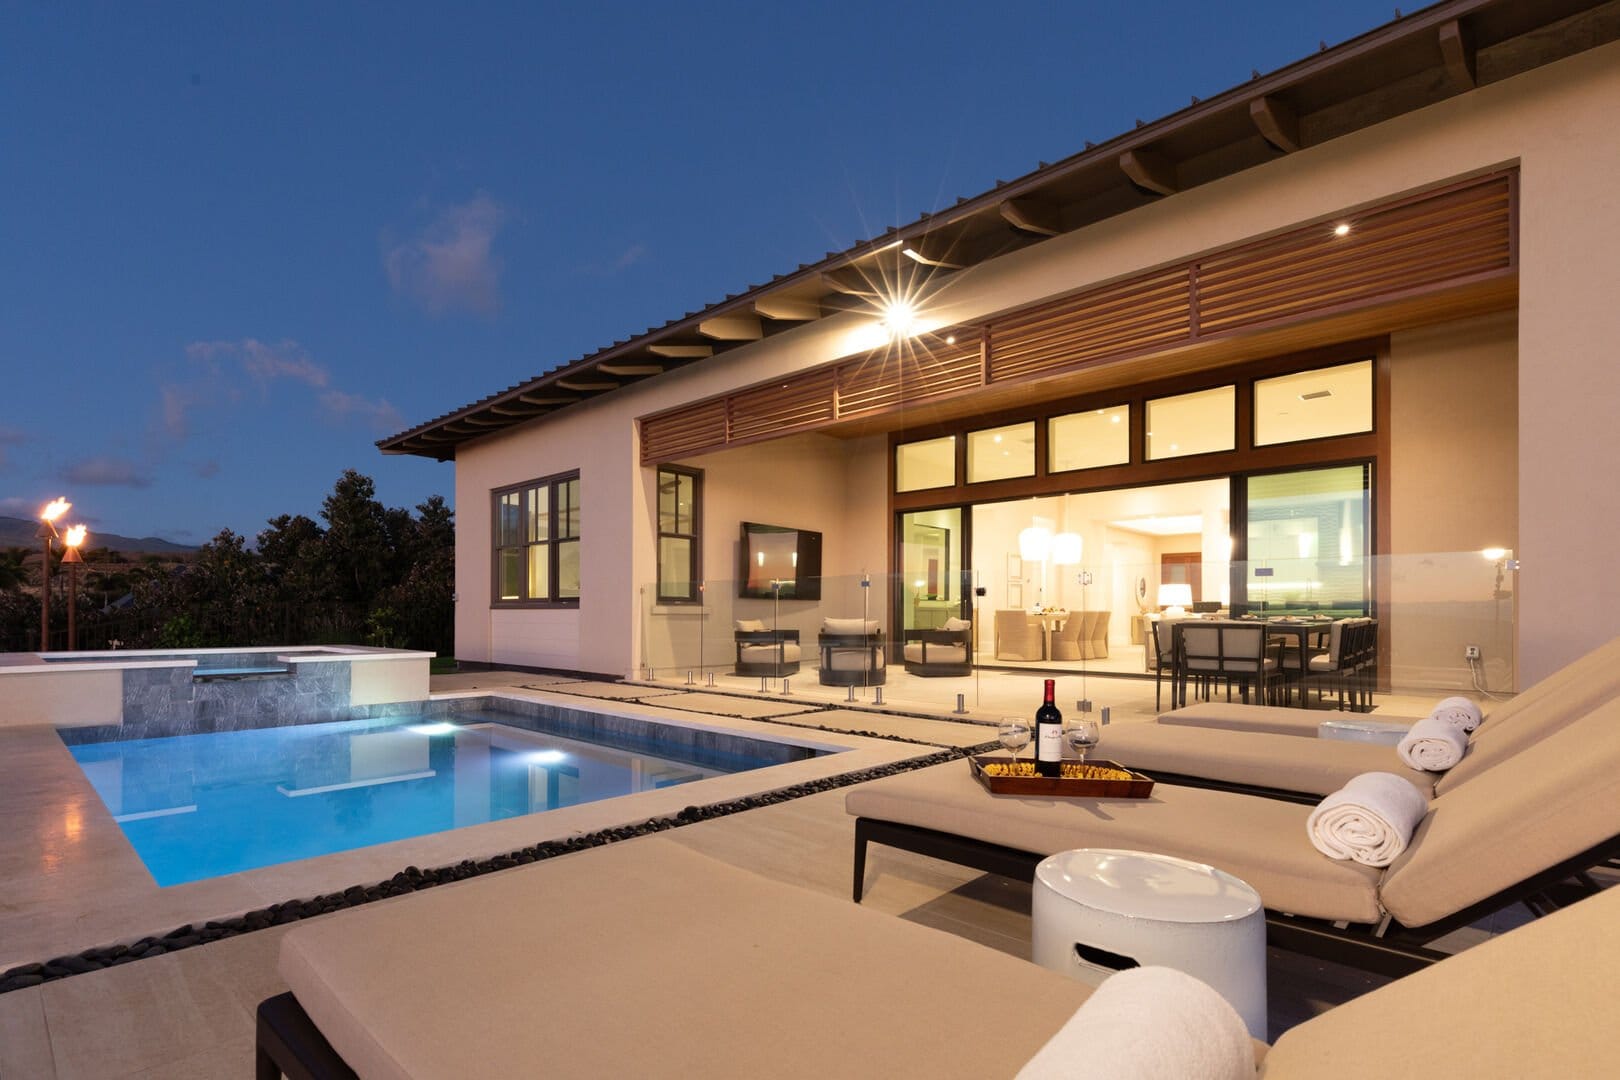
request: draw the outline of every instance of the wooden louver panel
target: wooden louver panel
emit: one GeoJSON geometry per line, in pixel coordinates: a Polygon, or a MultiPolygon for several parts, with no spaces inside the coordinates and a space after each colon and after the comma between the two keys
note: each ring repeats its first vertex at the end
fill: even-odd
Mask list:
{"type": "Polygon", "coordinates": [[[1189,269],[1184,265],[1093,289],[992,323],[989,334],[989,377],[991,382],[1046,374],[1071,369],[1112,357],[1159,349],[1188,339],[1191,335],[1189,269]]]}
{"type": "Polygon", "coordinates": [[[666,461],[685,455],[723,447],[726,441],[726,402],[724,397],[701,402],[670,412],[641,419],[642,463],[666,461]]]}
{"type": "Polygon", "coordinates": [[[933,345],[907,339],[895,347],[878,350],[839,366],[837,380],[839,418],[876,414],[909,403],[965,392],[982,384],[982,365],[979,341],[975,339],[952,345],[933,345]]]}
{"type": "Polygon", "coordinates": [[[1197,300],[1200,336],[1248,329],[1460,282],[1473,276],[1512,269],[1512,193],[1508,176],[1500,175],[1365,215],[1347,215],[1352,230],[1345,236],[1336,236],[1331,222],[1304,228],[1201,260],[1197,269],[1197,300]]]}
{"type": "Polygon", "coordinates": [[[834,419],[834,368],[828,367],[734,394],[730,399],[729,440],[733,442],[823,425],[834,419]]]}

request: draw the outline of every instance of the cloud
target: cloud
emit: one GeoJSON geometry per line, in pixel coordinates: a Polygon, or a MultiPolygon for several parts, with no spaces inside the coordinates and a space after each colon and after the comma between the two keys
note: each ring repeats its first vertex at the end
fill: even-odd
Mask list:
{"type": "Polygon", "coordinates": [[[336,390],[330,390],[320,396],[321,405],[336,419],[358,419],[375,429],[384,432],[395,432],[404,429],[407,425],[401,413],[385,399],[374,400],[336,390]]]}
{"type": "Polygon", "coordinates": [[[43,502],[49,500],[30,501],[22,497],[14,496],[0,497],[0,514],[32,519],[36,516],[43,502]]]}
{"type": "Polygon", "coordinates": [[[382,265],[392,289],[436,316],[460,310],[492,316],[500,307],[499,280],[504,264],[492,253],[495,238],[508,218],[507,211],[487,194],[480,193],[466,203],[448,207],[410,239],[395,242],[386,231],[383,237],[382,265]]]}
{"type": "Polygon", "coordinates": [[[316,388],[326,387],[330,382],[330,374],[326,369],[315,363],[297,342],[285,339],[279,343],[267,344],[252,338],[244,338],[237,342],[223,341],[193,342],[185,347],[188,358],[208,364],[211,372],[221,372],[220,360],[234,360],[246,374],[262,382],[288,378],[316,388]]]}
{"type": "Polygon", "coordinates": [[[646,261],[650,255],[649,249],[642,243],[633,243],[625,249],[615,258],[595,261],[579,265],[576,272],[586,275],[598,277],[607,277],[615,275],[646,261]]]}
{"type": "Polygon", "coordinates": [[[31,436],[21,430],[0,425],[0,468],[6,467],[8,463],[7,451],[9,447],[22,445],[30,441],[31,436]]]}
{"type": "Polygon", "coordinates": [[[124,460],[102,456],[86,458],[70,464],[64,472],[63,477],[68,483],[87,486],[119,486],[135,488],[147,488],[153,483],[149,476],[137,470],[134,465],[124,460]]]}

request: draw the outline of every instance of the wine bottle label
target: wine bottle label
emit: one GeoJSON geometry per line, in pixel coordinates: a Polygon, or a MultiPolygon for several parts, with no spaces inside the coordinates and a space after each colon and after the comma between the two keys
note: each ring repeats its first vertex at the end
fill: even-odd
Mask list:
{"type": "Polygon", "coordinates": [[[1038,726],[1037,758],[1041,761],[1061,761],[1063,757],[1063,741],[1062,726],[1055,724],[1043,724],[1038,726]]]}

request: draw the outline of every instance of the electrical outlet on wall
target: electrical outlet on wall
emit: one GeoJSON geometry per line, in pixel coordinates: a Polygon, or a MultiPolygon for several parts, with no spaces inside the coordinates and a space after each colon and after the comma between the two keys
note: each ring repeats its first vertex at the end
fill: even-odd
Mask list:
{"type": "Polygon", "coordinates": [[[1480,648],[1476,645],[1467,645],[1465,648],[1465,660],[1476,660],[1480,659],[1480,648]]]}

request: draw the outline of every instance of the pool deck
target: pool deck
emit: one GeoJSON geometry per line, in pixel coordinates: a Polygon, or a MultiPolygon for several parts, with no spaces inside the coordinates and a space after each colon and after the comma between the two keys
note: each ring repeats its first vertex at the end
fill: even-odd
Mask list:
{"type": "MultiPolygon", "coordinates": [[[[805,687],[791,696],[721,693],[674,684],[623,684],[512,672],[483,672],[434,677],[434,696],[494,692],[579,706],[587,701],[666,719],[723,726],[743,733],[849,746],[850,751],[752,773],[736,774],[686,785],[162,889],[158,888],[59,739],[47,726],[0,728],[0,916],[0,969],[263,907],[270,903],[382,880],[408,865],[439,866],[677,811],[691,803],[710,803],[932,753],[941,745],[971,746],[995,737],[986,724],[1005,712],[1026,713],[1032,680],[1027,676],[985,677],[968,716],[908,716],[871,711],[871,692],[863,692],[862,708],[845,708],[843,689],[805,687]],[[846,731],[869,731],[893,738],[866,738],[846,731]]],[[[260,1000],[285,989],[274,968],[283,926],[0,995],[0,1077],[246,1077],[252,1068],[253,1012],[260,1000]]],[[[758,874],[847,898],[854,827],[843,809],[843,790],[834,790],[675,829],[661,835],[758,874]]],[[[1029,949],[1029,886],[880,846],[871,850],[866,906],[942,929],[1027,958],[1029,949]]],[[[1377,978],[1272,952],[1273,1033],[1384,981],[1377,978]]],[[[1114,722],[1140,722],[1153,716],[1153,683],[1091,681],[1090,695],[1113,708],[1114,722]]],[[[904,710],[905,684],[895,679],[888,708],[904,710]]]]}

